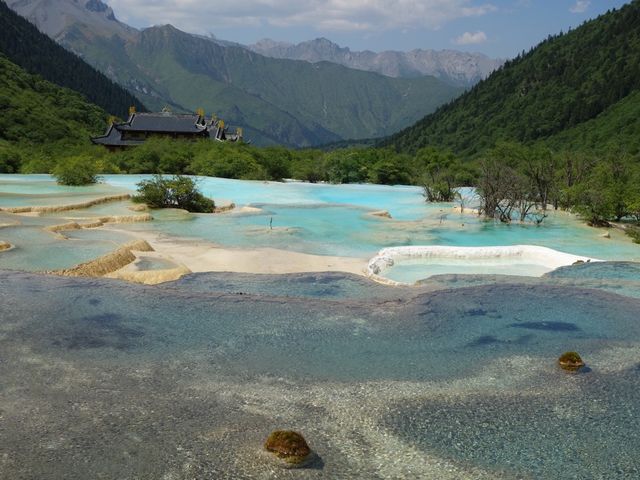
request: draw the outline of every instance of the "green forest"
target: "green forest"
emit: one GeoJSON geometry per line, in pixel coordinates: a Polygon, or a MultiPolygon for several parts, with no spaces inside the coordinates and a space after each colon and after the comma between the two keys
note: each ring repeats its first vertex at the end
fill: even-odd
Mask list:
{"type": "Polygon", "coordinates": [[[618,10],[613,10],[571,31],[550,37],[527,53],[522,53],[468,92],[415,124],[383,141],[382,146],[391,146],[399,151],[412,153],[427,145],[450,149],[464,159],[476,158],[500,141],[514,141],[529,144],[541,142],[558,149],[568,148],[604,152],[612,148],[621,148],[633,155],[639,154],[640,116],[636,114],[640,109],[640,1],[636,0],[618,10]]]}
{"type": "Polygon", "coordinates": [[[88,145],[90,134],[104,130],[108,115],[103,109],[86,101],[84,97],[75,91],[57,86],[36,75],[29,74],[13,63],[0,53],[0,77],[4,80],[0,85],[0,143],[3,153],[0,159],[0,171],[4,170],[2,158],[9,159],[18,169],[23,162],[19,152],[34,152],[42,148],[63,152],[67,145],[88,145]]]}
{"type": "Polygon", "coordinates": [[[10,9],[4,2],[0,0],[0,50],[9,60],[25,69],[28,73],[36,74],[57,85],[68,88],[80,93],[90,102],[101,107],[111,114],[125,118],[131,105],[136,106],[138,111],[145,111],[144,105],[126,90],[89,65],[79,57],[65,49],[40,31],[27,20],[10,9]]]}

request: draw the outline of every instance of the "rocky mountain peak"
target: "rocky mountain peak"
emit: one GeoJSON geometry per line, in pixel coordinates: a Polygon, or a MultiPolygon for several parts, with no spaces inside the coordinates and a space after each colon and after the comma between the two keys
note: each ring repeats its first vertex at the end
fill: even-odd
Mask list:
{"type": "Polygon", "coordinates": [[[269,38],[265,38],[256,42],[254,45],[257,48],[285,48],[293,46],[294,44],[288,42],[278,41],[269,38]]]}
{"type": "Polygon", "coordinates": [[[100,13],[104,13],[107,19],[114,21],[116,21],[116,19],[113,11],[108,5],[104,3],[100,0],[88,0],[85,4],[86,9],[92,12],[100,13]]]}
{"type": "Polygon", "coordinates": [[[130,38],[136,34],[136,30],[118,21],[111,7],[100,0],[8,0],[7,3],[10,8],[33,23],[43,32],[64,44],[68,32],[72,29],[82,28],[90,35],[110,37],[117,35],[123,38],[130,38]]]}
{"type": "Polygon", "coordinates": [[[325,61],[336,63],[359,70],[372,71],[391,77],[414,77],[431,75],[458,86],[469,86],[486,77],[504,63],[503,60],[490,58],[483,54],[446,50],[441,51],[417,49],[409,52],[387,51],[378,53],[370,51],[353,51],[347,47],[342,47],[326,38],[322,37],[295,44],[268,40],[263,40],[247,47],[256,52],[269,57],[308,61],[314,63],[325,61]]]}

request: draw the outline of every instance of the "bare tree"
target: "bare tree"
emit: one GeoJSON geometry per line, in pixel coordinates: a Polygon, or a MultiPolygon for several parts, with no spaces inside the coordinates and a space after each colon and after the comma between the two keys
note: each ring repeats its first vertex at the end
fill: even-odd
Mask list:
{"type": "Polygon", "coordinates": [[[496,218],[505,223],[511,222],[513,209],[515,208],[514,197],[514,185],[518,180],[516,172],[510,167],[502,164],[495,158],[489,157],[482,160],[480,164],[480,175],[478,179],[477,192],[480,199],[480,210],[483,215],[488,218],[496,218]]]}
{"type": "Polygon", "coordinates": [[[550,150],[545,147],[527,149],[522,157],[522,166],[523,172],[531,182],[536,198],[536,202],[542,211],[546,211],[551,198],[554,194],[557,187],[556,180],[556,159],[550,150]]]}
{"type": "Polygon", "coordinates": [[[553,187],[553,176],[552,163],[546,158],[539,160],[535,157],[535,152],[519,145],[503,144],[492,150],[489,154],[480,164],[480,175],[478,180],[477,191],[481,201],[481,213],[488,218],[495,218],[504,223],[509,223],[515,218],[521,222],[530,221],[540,224],[546,217],[546,206],[553,187]]]}

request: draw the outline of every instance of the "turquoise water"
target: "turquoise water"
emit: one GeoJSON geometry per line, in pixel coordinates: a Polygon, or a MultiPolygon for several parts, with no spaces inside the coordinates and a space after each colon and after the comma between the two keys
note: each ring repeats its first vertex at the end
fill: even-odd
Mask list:
{"type": "Polygon", "coordinates": [[[114,216],[125,216],[140,215],[148,212],[135,212],[129,208],[135,205],[132,201],[117,201],[100,204],[87,208],[47,213],[40,214],[41,216],[53,218],[64,218],[77,219],[82,220],[87,218],[89,222],[93,218],[97,217],[114,216]]]}
{"type": "MultiPolygon", "coordinates": [[[[201,238],[227,246],[256,247],[269,246],[308,253],[343,256],[369,257],[381,248],[396,245],[437,245],[470,246],[529,244],[545,246],[569,253],[611,260],[640,260],[640,247],[631,243],[624,235],[613,232],[610,240],[601,237],[604,231],[587,227],[571,216],[563,213],[553,214],[540,226],[486,222],[474,215],[462,215],[454,212],[451,204],[426,204],[419,187],[397,187],[370,185],[325,185],[299,183],[251,182],[212,178],[200,178],[199,184],[203,192],[215,198],[231,200],[240,206],[250,205],[263,209],[258,213],[217,216],[196,216],[190,224],[165,222],[151,225],[135,225],[130,228],[157,229],[173,235],[201,238]],[[394,220],[372,217],[366,214],[376,210],[389,210],[394,220]],[[268,228],[272,219],[274,230],[268,228]]],[[[133,189],[142,176],[106,176],[105,181],[114,186],[133,189]]]]}
{"type": "Polygon", "coordinates": [[[0,443],[11,462],[0,463],[3,478],[20,478],[27,468],[32,478],[282,478],[395,478],[462,478],[476,479],[639,478],[640,429],[640,341],[640,300],[596,290],[556,285],[549,279],[533,284],[510,283],[431,291],[389,289],[394,295],[379,298],[357,294],[367,281],[336,275],[261,277],[199,274],[162,287],[145,287],[112,281],[50,277],[0,272],[0,353],[2,429],[0,443]],[[321,459],[310,469],[295,472],[277,471],[258,454],[266,434],[279,427],[301,430],[321,459]],[[589,368],[576,376],[560,371],[554,362],[559,354],[569,349],[580,351],[589,368]]]}
{"type": "MultiPolygon", "coordinates": [[[[171,212],[153,212],[156,222],[117,226],[132,232],[150,230],[174,236],[209,241],[223,246],[248,248],[269,247],[312,254],[369,258],[381,248],[400,245],[431,245],[476,246],[529,244],[545,246],[565,252],[608,260],[640,260],[640,248],[621,233],[612,230],[610,239],[601,238],[604,230],[587,227],[570,214],[552,213],[541,226],[487,222],[474,215],[461,215],[453,210],[453,204],[426,204],[418,187],[365,185],[338,185],[244,181],[213,178],[197,178],[202,192],[220,201],[233,201],[238,205],[259,208],[258,212],[239,212],[215,215],[188,215],[171,212]],[[375,217],[369,214],[377,210],[388,210],[394,219],[375,217]]],[[[106,184],[87,187],[56,187],[49,176],[0,175],[0,191],[14,192],[9,196],[0,194],[0,207],[19,203],[15,195],[25,204],[41,203],[45,194],[48,202],[72,203],[71,200],[110,193],[135,190],[136,184],[146,177],[139,175],[107,175],[102,179],[106,184]]],[[[109,213],[131,214],[125,201],[112,205],[100,205],[84,211],[54,214],[61,218],[102,215],[109,213]]],[[[399,264],[394,270],[402,278],[421,279],[430,273],[427,265],[423,272],[419,265],[408,266],[405,272],[399,264]]],[[[92,233],[97,242],[110,240],[97,231],[92,233]]],[[[25,269],[38,269],[36,265],[25,265],[25,269]]],[[[446,265],[437,272],[447,272],[446,265]]]]}
{"type": "Polygon", "coordinates": [[[11,215],[0,212],[0,224],[19,224],[0,228],[0,240],[8,242],[15,246],[12,250],[0,252],[0,269],[7,269],[33,271],[54,270],[66,268],[91,260],[112,251],[122,244],[133,239],[127,234],[105,231],[100,233],[93,230],[80,230],[63,232],[68,239],[62,239],[51,233],[44,230],[45,227],[60,223],[60,219],[52,219],[40,217],[30,217],[11,215]]]}
{"type": "Polygon", "coordinates": [[[513,258],[497,259],[478,259],[471,261],[464,259],[448,259],[415,259],[398,262],[383,273],[384,277],[402,283],[413,284],[425,277],[425,271],[431,276],[447,274],[482,275],[505,275],[538,277],[553,270],[538,264],[526,263],[513,258]]]}
{"type": "Polygon", "coordinates": [[[50,175],[28,175],[0,174],[0,207],[37,206],[59,205],[79,203],[105,196],[119,194],[126,191],[106,184],[101,184],[79,187],[74,187],[58,185],[50,175]]]}
{"type": "Polygon", "coordinates": [[[159,258],[155,258],[142,256],[136,261],[134,265],[137,270],[149,271],[169,269],[176,268],[176,264],[167,260],[159,258]]]}
{"type": "MultiPolygon", "coordinates": [[[[281,205],[344,205],[362,207],[371,210],[388,210],[394,218],[405,220],[413,220],[421,218],[430,208],[425,205],[420,188],[408,186],[356,185],[311,184],[302,182],[290,182],[286,183],[276,182],[246,181],[207,177],[197,177],[198,185],[203,194],[214,199],[232,201],[239,206],[258,204],[281,205]]],[[[137,175],[104,175],[104,182],[115,187],[135,190],[137,183],[149,176],[137,175]]]]}

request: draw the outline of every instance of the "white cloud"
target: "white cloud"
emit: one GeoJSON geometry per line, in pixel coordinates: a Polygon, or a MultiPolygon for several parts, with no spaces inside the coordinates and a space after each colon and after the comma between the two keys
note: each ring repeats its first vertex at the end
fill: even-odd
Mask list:
{"type": "Polygon", "coordinates": [[[427,28],[436,29],[455,19],[481,16],[496,10],[495,6],[482,0],[246,0],[242,2],[187,0],[110,0],[117,16],[125,20],[134,18],[149,25],[170,23],[184,30],[197,33],[208,32],[218,28],[238,26],[265,25],[280,27],[306,27],[318,30],[343,30],[376,31],[409,28],[427,28]]]}
{"type": "Polygon", "coordinates": [[[582,13],[586,11],[589,7],[592,1],[588,0],[576,0],[576,3],[569,9],[571,13],[582,13]]]}
{"type": "Polygon", "coordinates": [[[487,36],[483,31],[478,31],[474,33],[470,32],[466,32],[452,41],[457,45],[465,45],[478,44],[483,43],[487,41],[487,36]]]}

